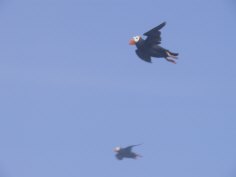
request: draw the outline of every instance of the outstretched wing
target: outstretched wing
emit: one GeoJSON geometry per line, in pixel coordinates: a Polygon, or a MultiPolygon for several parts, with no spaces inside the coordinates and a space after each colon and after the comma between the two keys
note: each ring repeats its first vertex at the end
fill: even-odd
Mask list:
{"type": "Polygon", "coordinates": [[[160,29],[164,27],[166,24],[166,22],[164,22],[162,23],[156,27],[145,33],[143,34],[148,37],[147,38],[145,41],[147,44],[151,45],[156,44],[160,44],[161,42],[161,34],[160,29]]]}
{"type": "Polygon", "coordinates": [[[138,57],[147,62],[151,63],[151,56],[142,51],[138,49],[135,51],[138,56],[138,57]]]}
{"type": "Polygon", "coordinates": [[[130,152],[131,152],[131,151],[133,147],[141,145],[142,144],[138,144],[136,145],[132,145],[124,148],[125,151],[130,152]]]}

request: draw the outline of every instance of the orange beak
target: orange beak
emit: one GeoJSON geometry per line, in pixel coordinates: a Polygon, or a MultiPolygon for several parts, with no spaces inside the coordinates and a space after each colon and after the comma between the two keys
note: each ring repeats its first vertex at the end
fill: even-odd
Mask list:
{"type": "Polygon", "coordinates": [[[136,43],[133,38],[129,41],[129,45],[135,45],[136,43]]]}

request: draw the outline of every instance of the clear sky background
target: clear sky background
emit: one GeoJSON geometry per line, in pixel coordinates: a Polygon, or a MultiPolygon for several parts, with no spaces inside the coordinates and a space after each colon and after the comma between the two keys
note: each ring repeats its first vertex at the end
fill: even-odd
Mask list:
{"type": "Polygon", "coordinates": [[[232,0],[140,0],[134,1],[116,0],[1,0],[0,7],[0,170],[0,177],[236,177],[236,59],[236,3],[232,0]],[[128,42],[131,37],[142,34],[164,21],[168,23],[162,30],[162,46],[174,52],[180,52],[180,57],[176,65],[161,59],[154,59],[152,64],[145,63],[136,56],[134,46],[129,46],[128,42]],[[144,156],[138,160],[116,160],[112,151],[115,146],[125,146],[143,142],[143,146],[135,147],[134,151],[144,156]]]}

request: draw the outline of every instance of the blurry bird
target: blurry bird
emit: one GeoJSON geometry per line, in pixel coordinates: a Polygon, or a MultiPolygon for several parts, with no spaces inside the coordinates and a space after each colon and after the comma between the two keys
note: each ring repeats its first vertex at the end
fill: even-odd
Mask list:
{"type": "Polygon", "coordinates": [[[136,53],[138,56],[138,57],[147,62],[150,62],[151,64],[151,57],[164,58],[169,62],[176,64],[175,59],[177,59],[178,53],[175,53],[168,50],[158,45],[161,44],[161,34],[160,29],[164,27],[166,24],[166,22],[163,22],[158,26],[143,34],[144,35],[148,37],[145,40],[140,37],[142,36],[136,36],[131,39],[129,43],[131,45],[136,45],[137,49],[136,48],[136,53]]]}
{"type": "Polygon", "coordinates": [[[114,150],[115,153],[116,151],[116,157],[118,160],[122,160],[124,158],[129,158],[136,159],[137,157],[141,157],[141,155],[137,154],[133,152],[132,153],[132,149],[134,146],[138,146],[142,144],[137,144],[139,145],[133,145],[123,148],[119,147],[115,147],[114,150]]]}

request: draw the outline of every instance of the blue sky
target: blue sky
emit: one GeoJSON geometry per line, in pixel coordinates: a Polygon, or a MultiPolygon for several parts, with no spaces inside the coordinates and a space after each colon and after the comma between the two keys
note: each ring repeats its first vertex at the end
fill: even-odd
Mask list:
{"type": "Polygon", "coordinates": [[[142,177],[147,176],[174,177],[235,177],[236,173],[236,121],[235,117],[236,83],[235,57],[236,45],[236,3],[231,0],[197,0],[189,1],[153,0],[137,1],[115,0],[20,0],[2,0],[0,11],[0,85],[0,141],[0,175],[6,177],[95,177],[124,177],[129,176],[142,177]],[[164,21],[168,23],[162,30],[162,46],[181,54],[176,66],[161,59],[154,59],[152,64],[141,61],[135,54],[135,47],[127,45],[131,36],[140,35],[164,21]],[[112,150],[116,145],[124,146],[138,143],[144,143],[133,150],[143,155],[143,159],[117,161],[112,150]]]}

